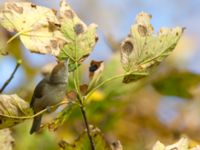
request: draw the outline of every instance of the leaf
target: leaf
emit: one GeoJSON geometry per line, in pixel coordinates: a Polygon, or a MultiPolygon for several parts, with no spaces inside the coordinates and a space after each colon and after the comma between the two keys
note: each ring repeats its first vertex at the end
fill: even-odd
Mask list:
{"type": "Polygon", "coordinates": [[[104,69],[104,65],[103,61],[98,61],[92,60],[90,64],[89,71],[89,75],[90,81],[89,85],[88,90],[89,91],[97,84],[101,77],[104,69]]]}
{"type": "Polygon", "coordinates": [[[12,137],[11,132],[9,129],[2,129],[4,130],[0,130],[0,146],[1,150],[12,150],[13,148],[14,142],[14,138],[12,137]]]}
{"type": "Polygon", "coordinates": [[[7,55],[8,53],[6,45],[7,38],[5,30],[3,30],[3,29],[0,25],[0,54],[3,55],[7,55]]]}
{"type": "Polygon", "coordinates": [[[151,24],[150,23],[151,15],[150,15],[146,13],[142,12],[137,15],[136,19],[136,23],[131,27],[131,32],[129,36],[121,43],[121,62],[124,69],[127,73],[130,73],[130,75],[126,77],[125,83],[128,83],[139,79],[141,78],[131,76],[138,76],[134,74],[136,73],[145,74],[143,77],[147,76],[146,75],[145,73],[149,73],[149,71],[151,71],[154,66],[156,66],[166,58],[171,52],[175,47],[181,36],[183,32],[183,28],[179,27],[173,28],[172,29],[166,28],[161,28],[157,35],[153,35],[153,28],[151,24]]]}
{"type": "Polygon", "coordinates": [[[62,110],[54,120],[49,123],[43,125],[43,129],[45,126],[49,126],[47,127],[51,130],[56,130],[59,126],[63,125],[64,122],[67,121],[67,120],[69,117],[72,111],[76,106],[74,103],[70,103],[63,109],[65,110],[62,110]]]}
{"type": "Polygon", "coordinates": [[[190,72],[185,71],[181,71],[173,70],[175,71],[171,71],[166,74],[162,75],[159,75],[159,77],[153,81],[152,85],[158,92],[164,95],[171,96],[178,96],[184,98],[189,98],[189,99],[193,97],[191,90],[192,89],[198,86],[200,82],[200,75],[190,72]]]}
{"type": "Polygon", "coordinates": [[[97,37],[96,32],[97,25],[93,24],[91,24],[88,26],[83,22],[82,22],[76,14],[71,8],[65,1],[66,0],[61,0],[60,13],[61,30],[68,42],[64,47],[60,55],[60,59],[64,59],[67,57],[68,57],[74,62],[81,62],[87,58],[91,52],[97,41],[97,37]]]}
{"type": "Polygon", "coordinates": [[[45,54],[50,54],[56,56],[60,55],[60,50],[66,42],[66,41],[61,32],[60,31],[60,25],[57,18],[54,10],[44,7],[35,5],[29,2],[6,2],[3,8],[0,13],[0,24],[9,31],[12,32],[17,32],[17,33],[14,37],[19,35],[22,42],[25,46],[28,49],[32,52],[40,53],[45,54]]]}
{"type": "MultiPolygon", "coordinates": [[[[73,143],[75,144],[70,144],[65,141],[61,141],[59,144],[60,147],[64,150],[90,150],[90,143],[86,132],[85,132],[73,143]]],[[[91,130],[93,139],[95,144],[95,150],[111,150],[110,146],[109,145],[105,140],[106,139],[104,139],[102,134],[98,128],[93,128],[95,129],[91,130]]]]}
{"type": "Polygon", "coordinates": [[[191,142],[192,141],[187,138],[181,138],[179,141],[174,144],[166,146],[158,141],[157,141],[155,145],[154,145],[152,150],[200,150],[200,146],[198,145],[192,146],[192,147],[190,146],[191,142]]]}
{"type": "Polygon", "coordinates": [[[181,138],[177,143],[167,146],[164,145],[158,141],[158,143],[157,141],[153,148],[153,150],[196,150],[194,149],[198,150],[199,145],[195,145],[197,146],[191,148],[190,145],[189,147],[190,141],[186,138],[181,138]]]}
{"type": "Polygon", "coordinates": [[[163,144],[159,141],[158,140],[154,146],[153,145],[153,150],[165,150],[165,148],[164,144],[163,144]]]}
{"type": "Polygon", "coordinates": [[[11,127],[23,121],[24,120],[16,117],[18,117],[26,115],[27,116],[30,110],[29,109],[29,104],[23,100],[15,94],[13,95],[0,95],[0,129],[11,127]],[[14,119],[13,117],[14,115],[14,119]]]}
{"type": "Polygon", "coordinates": [[[114,142],[113,142],[111,146],[112,150],[123,150],[123,148],[120,141],[119,140],[114,142]]]}

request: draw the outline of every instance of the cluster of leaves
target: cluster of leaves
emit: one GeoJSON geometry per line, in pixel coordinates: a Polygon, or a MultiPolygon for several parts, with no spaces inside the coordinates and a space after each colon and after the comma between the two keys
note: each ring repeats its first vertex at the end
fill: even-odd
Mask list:
{"type": "MultiPolygon", "coordinates": [[[[5,40],[1,41],[5,46],[0,47],[0,54],[8,54],[7,46],[12,40],[19,36],[21,41],[30,52],[54,55],[59,61],[70,59],[69,67],[73,74],[72,78],[77,78],[78,68],[81,64],[91,53],[98,39],[96,33],[96,25],[92,24],[88,26],[82,21],[65,1],[66,0],[61,0],[59,14],[54,10],[44,7],[35,5],[29,2],[9,2],[5,3],[3,8],[0,13],[0,25],[10,32],[17,32],[14,36],[5,43],[5,40]]],[[[104,67],[104,63],[101,61],[92,61],[90,65],[89,72],[90,82],[86,85],[79,85],[76,87],[76,92],[71,92],[71,100],[78,96],[82,96],[86,101],[97,88],[110,81],[119,77],[124,77],[123,82],[128,83],[138,80],[148,75],[152,69],[164,60],[172,51],[175,47],[183,32],[183,28],[177,27],[172,29],[162,28],[156,36],[153,32],[153,28],[150,22],[151,17],[148,13],[141,12],[136,18],[136,23],[131,28],[131,33],[121,42],[121,63],[125,73],[107,79],[99,84],[100,79],[102,75],[104,67]]],[[[0,95],[0,128],[10,127],[25,120],[33,117],[28,104],[16,95],[0,95]],[[7,103],[6,108],[5,103],[7,103]]],[[[75,149],[82,146],[87,149],[84,143],[90,143],[85,139],[86,134],[85,132],[79,140],[77,140],[73,146],[68,144],[64,143],[64,149],[75,149]]],[[[96,145],[99,149],[103,149],[102,146],[106,149],[111,149],[103,139],[101,134],[95,132],[93,137],[96,145]]],[[[60,114],[53,123],[54,128],[56,128],[65,121],[69,112],[69,107],[60,113],[60,114]]],[[[52,127],[52,123],[48,124],[52,127]]]]}
{"type": "MultiPolygon", "coordinates": [[[[91,131],[93,139],[94,139],[95,145],[96,150],[122,150],[122,146],[121,145],[118,141],[113,143],[111,146],[105,141],[103,136],[101,132],[98,128],[91,127],[91,131]]],[[[76,143],[70,144],[68,142],[64,141],[64,140],[59,143],[59,146],[64,150],[75,150],[73,149],[80,150],[86,150],[90,149],[89,141],[87,137],[87,132],[85,132],[74,142],[76,143]]]]}

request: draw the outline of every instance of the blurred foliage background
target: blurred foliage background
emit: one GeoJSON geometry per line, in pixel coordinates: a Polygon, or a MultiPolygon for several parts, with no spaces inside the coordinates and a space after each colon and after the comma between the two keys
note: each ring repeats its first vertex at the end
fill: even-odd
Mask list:
{"type": "MultiPolygon", "coordinates": [[[[99,40],[91,56],[87,59],[82,67],[82,82],[87,84],[88,69],[89,63],[92,59],[105,61],[105,68],[102,80],[122,72],[122,68],[120,64],[119,45],[120,41],[127,35],[137,13],[141,11],[145,11],[153,15],[152,23],[156,32],[161,27],[165,26],[169,27],[180,26],[186,27],[185,33],[171,56],[167,58],[151,76],[134,83],[128,85],[122,84],[121,80],[117,80],[106,85],[93,94],[87,107],[87,113],[90,123],[100,128],[109,142],[120,140],[125,150],[140,150],[151,149],[152,146],[158,139],[164,143],[170,143],[185,135],[197,142],[200,142],[200,108],[200,89],[199,85],[200,81],[200,50],[200,45],[198,41],[200,37],[200,32],[199,28],[200,24],[200,14],[199,9],[200,1],[196,0],[191,1],[183,0],[109,0],[69,0],[68,2],[81,18],[87,23],[95,22],[99,26],[98,30],[99,40]]],[[[0,56],[0,87],[11,73],[16,63],[16,59],[21,58],[23,63],[12,81],[5,90],[4,93],[16,93],[29,102],[32,95],[34,87],[42,78],[41,71],[44,66],[51,63],[55,63],[55,59],[51,56],[35,54],[32,54],[22,46],[17,38],[10,46],[11,56],[0,56]]],[[[34,135],[29,135],[29,131],[31,124],[31,120],[18,125],[12,128],[12,133],[15,140],[15,150],[54,150],[58,149],[57,142],[62,139],[72,142],[83,132],[84,128],[80,111],[77,107],[71,113],[66,122],[55,132],[50,132],[44,129],[41,133],[34,135]]],[[[53,1],[47,1],[31,0],[34,3],[52,8],[59,8],[59,0],[53,1]]],[[[48,120],[50,116],[48,114],[44,120],[48,120]]],[[[0,0],[0,5],[6,1],[0,0]]],[[[7,38],[12,35],[6,34],[7,38]]]]}

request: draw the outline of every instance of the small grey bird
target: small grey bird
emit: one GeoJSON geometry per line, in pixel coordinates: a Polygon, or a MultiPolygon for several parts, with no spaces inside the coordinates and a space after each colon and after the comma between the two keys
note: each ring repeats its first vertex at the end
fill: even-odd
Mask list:
{"type": "MultiPolygon", "coordinates": [[[[65,97],[68,80],[68,61],[63,61],[65,62],[59,62],[53,69],[50,75],[39,82],[34,91],[30,105],[31,108],[33,109],[34,113],[35,114],[46,108],[50,106],[55,105],[62,101],[64,98],[65,97]]],[[[34,118],[31,130],[30,129],[30,134],[31,134],[38,131],[40,128],[41,121],[42,117],[42,115],[41,115],[34,117],[34,118]]]]}

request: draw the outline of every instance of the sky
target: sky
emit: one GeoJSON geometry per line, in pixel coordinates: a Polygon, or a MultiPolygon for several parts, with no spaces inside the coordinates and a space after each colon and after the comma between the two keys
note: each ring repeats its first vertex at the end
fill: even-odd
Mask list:
{"type": "MultiPolygon", "coordinates": [[[[105,37],[108,35],[112,35],[116,40],[120,40],[124,38],[129,32],[130,26],[134,23],[135,17],[139,12],[144,11],[150,13],[153,17],[151,21],[154,27],[155,31],[158,31],[160,27],[170,27],[181,26],[186,28],[184,35],[189,37],[193,40],[196,45],[193,50],[190,51],[195,53],[191,58],[187,60],[187,64],[189,69],[195,72],[200,73],[200,50],[199,52],[200,45],[198,41],[200,38],[200,10],[199,12],[200,0],[190,0],[192,1],[184,0],[68,0],[68,2],[77,13],[83,21],[88,24],[93,22],[98,24],[98,30],[99,40],[95,48],[93,53],[91,54],[90,59],[106,60],[110,58],[111,54],[111,51],[108,45],[107,45],[105,37]]],[[[14,68],[15,64],[15,60],[11,57],[8,56],[4,57],[0,56],[0,86],[2,85],[14,68]]],[[[36,54],[32,54],[26,50],[24,50],[24,54],[29,62],[33,67],[41,67],[50,62],[55,61],[54,57],[40,55],[36,54]]],[[[25,77],[23,69],[19,69],[12,82],[6,89],[6,93],[17,87],[21,82],[25,82],[25,77]]],[[[59,0],[32,0],[33,3],[44,6],[59,9],[59,0]]],[[[42,78],[37,77],[35,82],[37,82],[42,78]]],[[[4,0],[0,0],[0,4],[3,4],[4,0]]]]}

